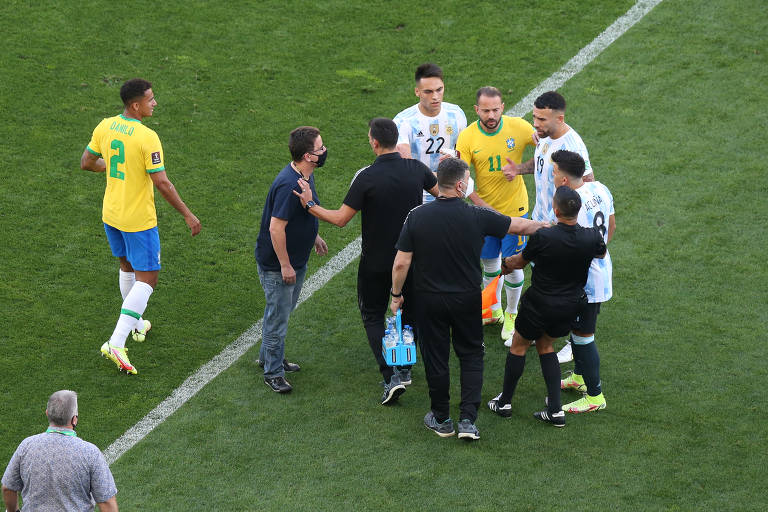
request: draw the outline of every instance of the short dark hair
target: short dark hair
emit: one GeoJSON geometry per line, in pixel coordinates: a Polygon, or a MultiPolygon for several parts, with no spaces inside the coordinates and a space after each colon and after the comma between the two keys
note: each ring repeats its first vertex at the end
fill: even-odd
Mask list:
{"type": "Polygon", "coordinates": [[[438,187],[445,189],[450,189],[463,179],[468,169],[467,163],[458,158],[449,157],[443,160],[438,164],[437,173],[438,187]]]}
{"type": "Polygon", "coordinates": [[[551,160],[558,165],[559,169],[570,177],[578,179],[583,177],[585,170],[585,160],[577,153],[566,150],[557,150],[551,156],[551,160]]]}
{"type": "Polygon", "coordinates": [[[440,67],[433,63],[424,63],[419,66],[416,70],[415,75],[415,81],[418,82],[423,78],[435,77],[438,78],[443,79],[443,72],[440,67]]]}
{"type": "Polygon", "coordinates": [[[128,107],[130,103],[143,96],[147,90],[151,88],[152,84],[146,80],[138,78],[134,78],[127,81],[121,86],[120,93],[121,98],[125,106],[128,107]]]}
{"type": "Polygon", "coordinates": [[[554,91],[549,91],[540,95],[534,102],[534,107],[541,109],[551,109],[565,112],[566,108],[566,102],[563,96],[554,91]]]}
{"type": "Polygon", "coordinates": [[[567,186],[561,186],[556,189],[553,201],[553,206],[559,210],[561,217],[569,219],[576,218],[581,208],[582,203],[579,193],[567,186]]]}
{"type": "Polygon", "coordinates": [[[380,117],[372,119],[369,123],[369,126],[371,138],[379,142],[379,143],[383,148],[390,149],[396,147],[398,138],[398,131],[397,126],[391,119],[380,117]]]}
{"type": "Polygon", "coordinates": [[[311,153],[314,149],[315,142],[320,133],[317,128],[310,126],[301,126],[290,131],[289,144],[289,149],[294,162],[299,162],[305,153],[311,153]]]}
{"type": "Polygon", "coordinates": [[[490,86],[485,86],[480,88],[477,92],[476,97],[477,102],[481,96],[485,96],[490,98],[495,97],[499,97],[501,100],[502,96],[500,91],[496,87],[490,86]]]}

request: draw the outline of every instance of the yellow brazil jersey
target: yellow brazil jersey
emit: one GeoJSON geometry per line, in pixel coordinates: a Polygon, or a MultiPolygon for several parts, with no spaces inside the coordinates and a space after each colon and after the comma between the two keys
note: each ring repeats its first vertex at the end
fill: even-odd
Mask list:
{"type": "Polygon", "coordinates": [[[507,157],[520,165],[524,150],[527,145],[534,145],[533,136],[534,128],[524,119],[503,115],[498,128],[493,134],[484,131],[478,120],[460,133],[456,146],[461,158],[475,168],[475,190],[481,198],[497,211],[503,214],[515,217],[523,216],[528,210],[528,201],[527,190],[522,176],[518,175],[511,182],[505,178],[501,169],[507,162],[507,157]]]}
{"type": "Polygon", "coordinates": [[[152,228],[157,225],[153,184],[149,174],[164,170],[163,150],[157,134],[137,120],[125,117],[121,114],[104,120],[97,126],[87,147],[88,151],[103,158],[106,165],[106,188],[104,196],[102,218],[103,222],[122,231],[135,232],[152,228]]]}

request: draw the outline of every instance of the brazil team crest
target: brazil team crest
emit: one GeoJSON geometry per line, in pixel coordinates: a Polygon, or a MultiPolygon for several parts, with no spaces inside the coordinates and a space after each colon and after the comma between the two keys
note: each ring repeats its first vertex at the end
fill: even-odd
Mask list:
{"type": "Polygon", "coordinates": [[[513,150],[515,147],[515,139],[512,137],[509,138],[505,140],[508,150],[513,150]]]}
{"type": "Polygon", "coordinates": [[[432,136],[436,136],[439,132],[439,123],[434,123],[436,124],[430,124],[429,129],[430,129],[430,133],[432,136]]]}

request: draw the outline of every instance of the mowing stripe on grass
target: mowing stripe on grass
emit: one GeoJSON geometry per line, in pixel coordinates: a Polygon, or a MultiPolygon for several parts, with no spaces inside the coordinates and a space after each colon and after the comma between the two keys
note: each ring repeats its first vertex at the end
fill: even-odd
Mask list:
{"type": "Polygon", "coordinates": [[[525,115],[531,110],[534,100],[544,92],[556,90],[566,83],[569,79],[579,72],[619,37],[640,20],[663,0],[640,0],[620,17],[558,70],[540,84],[508,111],[507,115],[521,117],[525,115]]]}
{"type": "MultiPolygon", "coordinates": [[[[164,421],[208,383],[234,363],[261,339],[262,331],[262,320],[259,320],[210,361],[201,367],[189,377],[162,402],[109,446],[104,452],[107,462],[111,465],[164,421]]],[[[544,81],[506,113],[515,116],[522,116],[528,113],[535,98],[543,92],[556,89],[581,70],[615,40],[663,0],[640,0],[560,69],[544,81]]],[[[362,238],[358,237],[336,255],[305,281],[297,306],[309,298],[351,262],[360,255],[362,238]]]]}
{"type": "MultiPolygon", "coordinates": [[[[262,320],[260,319],[221,352],[189,377],[168,397],[137,423],[110,445],[104,452],[105,458],[110,465],[159,425],[208,383],[234,363],[262,338],[262,320]]],[[[297,307],[341,271],[361,253],[361,238],[358,237],[333,257],[305,281],[297,303],[297,307]]]]}

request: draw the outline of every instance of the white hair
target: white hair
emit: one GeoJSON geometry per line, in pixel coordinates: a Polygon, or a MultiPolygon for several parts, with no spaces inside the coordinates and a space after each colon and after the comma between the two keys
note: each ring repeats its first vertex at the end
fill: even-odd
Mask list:
{"type": "Polygon", "coordinates": [[[77,393],[70,390],[61,390],[52,394],[49,399],[46,410],[48,415],[49,422],[54,425],[61,426],[68,425],[74,416],[78,415],[77,393]]]}

